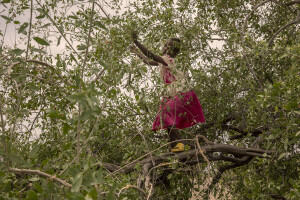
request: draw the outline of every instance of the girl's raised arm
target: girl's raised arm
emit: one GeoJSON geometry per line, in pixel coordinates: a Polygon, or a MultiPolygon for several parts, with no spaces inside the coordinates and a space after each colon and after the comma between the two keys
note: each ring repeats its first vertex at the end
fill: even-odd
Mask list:
{"type": "Polygon", "coordinates": [[[134,46],[130,46],[130,48],[129,46],[130,52],[135,53],[138,57],[142,59],[144,63],[150,65],[154,66],[158,66],[158,62],[157,62],[153,60],[151,60],[147,58],[139,52],[138,51],[134,46]]]}
{"type": "Polygon", "coordinates": [[[137,36],[134,34],[133,33],[132,37],[134,40],[134,42],[141,51],[142,51],[145,56],[153,60],[166,66],[168,65],[164,62],[164,60],[159,56],[154,54],[143,45],[137,40],[137,36]]]}

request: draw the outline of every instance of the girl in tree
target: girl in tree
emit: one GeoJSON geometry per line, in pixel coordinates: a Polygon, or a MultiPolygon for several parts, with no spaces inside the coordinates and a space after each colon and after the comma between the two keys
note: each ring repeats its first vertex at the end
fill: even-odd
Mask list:
{"type": "Polygon", "coordinates": [[[156,66],[160,66],[160,76],[166,87],[166,95],[163,97],[159,112],[153,124],[152,130],[167,129],[169,138],[171,144],[172,152],[177,152],[184,151],[184,146],[183,142],[173,142],[182,139],[178,129],[190,127],[196,124],[205,122],[203,112],[199,101],[194,91],[190,90],[185,80],[184,73],[177,69],[175,63],[175,57],[180,53],[180,40],[177,38],[170,38],[163,47],[162,52],[162,56],[155,55],[137,40],[137,35],[133,33],[132,37],[136,46],[142,51],[143,55],[133,46],[130,47],[131,52],[136,54],[147,64],[156,66]]]}

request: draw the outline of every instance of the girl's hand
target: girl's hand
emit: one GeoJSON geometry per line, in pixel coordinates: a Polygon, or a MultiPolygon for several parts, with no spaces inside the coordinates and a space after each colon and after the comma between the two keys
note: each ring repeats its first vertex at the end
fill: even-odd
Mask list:
{"type": "Polygon", "coordinates": [[[131,37],[134,41],[138,39],[138,36],[136,31],[134,31],[131,33],[131,37]]]}
{"type": "Polygon", "coordinates": [[[137,52],[137,48],[133,45],[130,45],[129,48],[130,52],[135,53],[137,52]]]}

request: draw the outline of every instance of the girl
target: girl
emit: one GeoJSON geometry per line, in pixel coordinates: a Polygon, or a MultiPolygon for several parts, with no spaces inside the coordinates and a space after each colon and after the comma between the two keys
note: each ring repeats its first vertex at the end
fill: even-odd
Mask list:
{"type": "Polygon", "coordinates": [[[171,144],[172,152],[177,152],[184,151],[184,144],[180,142],[176,144],[175,140],[181,140],[182,138],[178,129],[190,127],[196,124],[205,122],[204,116],[202,110],[200,103],[194,91],[188,89],[183,72],[177,69],[175,63],[175,57],[180,53],[180,40],[177,38],[170,38],[163,47],[162,52],[163,56],[155,55],[137,40],[137,35],[133,33],[132,37],[136,46],[143,52],[144,56],[133,46],[131,46],[130,50],[141,58],[146,64],[160,66],[160,76],[166,87],[166,94],[163,98],[159,113],[154,121],[152,129],[155,130],[162,128],[167,129],[169,138],[171,144]]]}

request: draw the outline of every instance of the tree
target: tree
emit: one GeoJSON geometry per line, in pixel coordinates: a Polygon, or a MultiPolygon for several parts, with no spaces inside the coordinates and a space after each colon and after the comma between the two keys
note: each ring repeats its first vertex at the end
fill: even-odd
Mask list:
{"type": "Polygon", "coordinates": [[[296,199],[300,198],[299,159],[299,107],[299,19],[299,1],[285,0],[281,1],[233,0],[188,1],[155,0],[124,2],[116,1],[104,2],[77,0],[52,1],[26,0],[18,1],[2,0],[1,5],[1,16],[7,27],[1,31],[1,64],[0,111],[1,139],[0,192],[3,199],[167,199],[208,199],[214,197],[218,199],[296,199]],[[129,52],[128,48],[132,41],[130,36],[133,31],[138,32],[140,40],[157,54],[164,41],[173,36],[181,37],[183,43],[178,61],[180,69],[185,72],[204,109],[207,123],[184,130],[183,134],[194,148],[178,154],[169,153],[166,134],[162,131],[154,134],[150,129],[160,103],[163,88],[158,77],[156,68],[145,65],[129,52]],[[17,39],[10,45],[6,31],[14,23],[17,39]],[[24,21],[25,15],[29,21],[24,21]]]}

